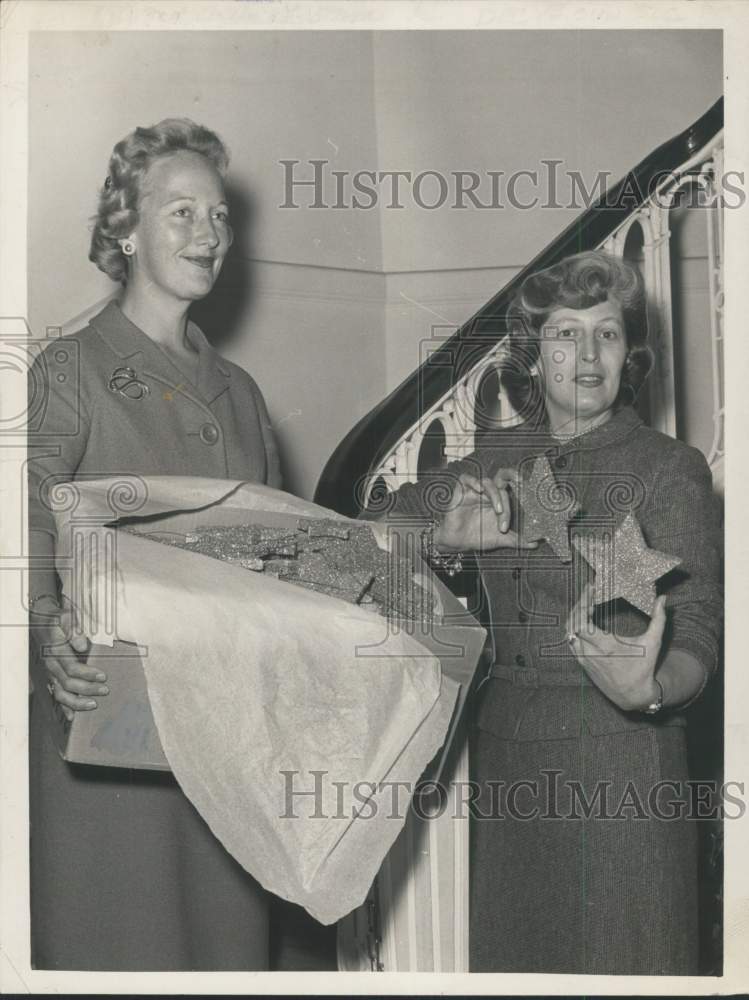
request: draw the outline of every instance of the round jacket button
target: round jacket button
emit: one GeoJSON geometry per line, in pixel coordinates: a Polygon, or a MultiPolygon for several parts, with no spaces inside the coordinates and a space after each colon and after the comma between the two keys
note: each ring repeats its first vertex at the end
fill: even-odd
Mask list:
{"type": "Polygon", "coordinates": [[[558,456],[555,461],[554,464],[556,468],[566,468],[568,463],[568,459],[564,456],[558,456]]]}
{"type": "Polygon", "coordinates": [[[200,427],[199,435],[202,442],[208,445],[213,445],[219,440],[219,432],[216,426],[211,423],[206,423],[200,427]]]}
{"type": "Polygon", "coordinates": [[[514,580],[518,580],[520,578],[521,574],[521,569],[518,567],[514,567],[512,570],[512,577],[514,580]]]}
{"type": "Polygon", "coordinates": [[[527,614],[524,612],[520,611],[518,614],[518,621],[522,623],[526,622],[527,620],[527,614]]]}
{"type": "Polygon", "coordinates": [[[523,654],[517,654],[515,657],[515,662],[517,665],[522,667],[525,666],[526,661],[523,654]]]}

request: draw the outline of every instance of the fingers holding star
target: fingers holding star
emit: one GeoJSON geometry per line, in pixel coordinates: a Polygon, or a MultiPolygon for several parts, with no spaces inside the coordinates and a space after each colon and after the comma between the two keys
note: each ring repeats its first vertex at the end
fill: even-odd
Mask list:
{"type": "Polygon", "coordinates": [[[623,638],[599,628],[592,619],[595,597],[595,586],[587,583],[567,620],[566,627],[568,643],[572,652],[593,683],[613,702],[626,710],[638,709],[643,703],[642,692],[652,687],[661,647],[666,620],[665,596],[661,595],[654,603],[652,617],[648,627],[642,635],[623,638]]]}

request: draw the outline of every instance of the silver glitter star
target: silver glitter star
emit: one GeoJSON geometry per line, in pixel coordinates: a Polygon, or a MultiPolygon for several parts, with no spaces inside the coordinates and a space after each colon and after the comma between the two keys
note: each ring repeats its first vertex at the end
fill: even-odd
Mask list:
{"type": "Polygon", "coordinates": [[[647,547],[639,524],[633,513],[629,513],[612,535],[606,532],[573,537],[573,545],[595,570],[594,595],[594,605],[602,604],[621,597],[648,615],[652,615],[656,594],[655,581],[681,563],[681,559],[647,547]]]}
{"type": "Polygon", "coordinates": [[[557,483],[548,460],[544,455],[534,460],[529,478],[520,482],[519,500],[522,511],[520,537],[523,542],[545,540],[562,562],[569,562],[572,557],[569,541],[568,523],[580,507],[563,487],[557,483]]]}

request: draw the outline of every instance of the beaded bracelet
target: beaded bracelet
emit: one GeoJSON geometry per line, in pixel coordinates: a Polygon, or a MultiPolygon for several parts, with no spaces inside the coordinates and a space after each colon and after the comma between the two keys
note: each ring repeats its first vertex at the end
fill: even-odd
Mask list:
{"type": "Polygon", "coordinates": [[[428,523],[421,533],[422,553],[433,569],[441,571],[452,577],[462,570],[462,552],[445,553],[440,552],[434,540],[434,530],[439,527],[439,521],[433,518],[428,523]]]}

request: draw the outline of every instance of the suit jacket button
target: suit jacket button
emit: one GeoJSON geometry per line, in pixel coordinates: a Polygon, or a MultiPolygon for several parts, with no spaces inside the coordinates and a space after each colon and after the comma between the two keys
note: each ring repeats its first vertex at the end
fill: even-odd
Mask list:
{"type": "Polygon", "coordinates": [[[523,654],[517,654],[515,657],[515,663],[521,667],[525,666],[526,662],[525,658],[523,654]]]}
{"type": "Polygon", "coordinates": [[[512,570],[512,577],[514,580],[518,580],[520,578],[521,574],[521,569],[518,567],[514,567],[512,570]]]}
{"type": "Polygon", "coordinates": [[[561,468],[559,469],[566,468],[568,463],[568,459],[564,456],[560,456],[555,459],[554,464],[556,468],[561,468]]]}
{"type": "Polygon", "coordinates": [[[522,623],[526,622],[527,620],[527,615],[525,612],[521,611],[518,614],[518,621],[522,623]]]}
{"type": "Polygon", "coordinates": [[[201,440],[204,444],[211,445],[215,444],[218,440],[219,436],[219,432],[216,426],[211,423],[206,423],[200,427],[199,435],[201,440]]]}

